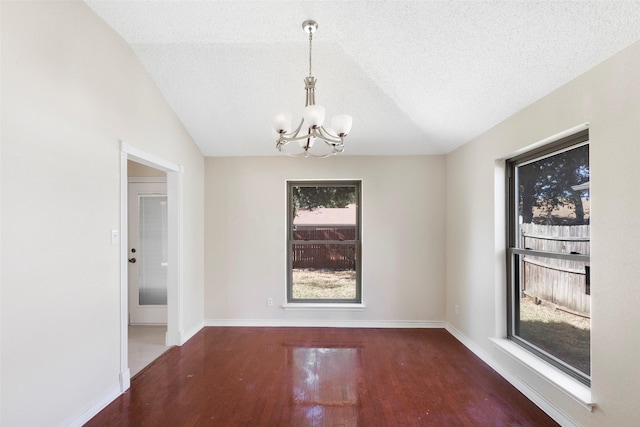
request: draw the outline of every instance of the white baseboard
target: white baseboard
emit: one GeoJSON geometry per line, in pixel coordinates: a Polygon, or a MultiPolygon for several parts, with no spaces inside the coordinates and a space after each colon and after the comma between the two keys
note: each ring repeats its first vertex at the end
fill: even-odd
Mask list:
{"type": "Polygon", "coordinates": [[[502,366],[491,356],[480,347],[450,324],[446,323],[446,330],[471,351],[529,399],[552,418],[562,426],[578,426],[579,424],[523,381],[513,373],[502,366]]]}
{"type": "MultiPolygon", "coordinates": [[[[62,425],[69,427],[81,427],[114,400],[130,388],[130,381],[131,377],[130,370],[127,369],[119,374],[119,385],[111,389],[100,398],[92,403],[81,412],[62,425]]],[[[204,327],[204,321],[192,328],[188,333],[180,332],[180,339],[181,345],[190,339],[204,327]]]]}
{"type": "Polygon", "coordinates": [[[338,320],[283,320],[279,319],[275,320],[265,319],[206,319],[203,326],[233,326],[256,327],[328,327],[351,328],[445,328],[446,322],[442,321],[360,321],[338,320]]]}
{"type": "Polygon", "coordinates": [[[180,342],[182,346],[185,343],[194,336],[205,326],[205,322],[199,322],[199,323],[188,331],[186,332],[182,331],[181,333],[180,342]]]}
{"type": "Polygon", "coordinates": [[[122,394],[130,388],[131,371],[128,367],[125,371],[121,372],[119,376],[120,384],[120,390],[122,394]]]}
{"type": "Polygon", "coordinates": [[[71,427],[81,427],[119,396],[121,396],[120,385],[116,385],[102,396],[93,402],[85,409],[63,424],[64,426],[71,427]]]}

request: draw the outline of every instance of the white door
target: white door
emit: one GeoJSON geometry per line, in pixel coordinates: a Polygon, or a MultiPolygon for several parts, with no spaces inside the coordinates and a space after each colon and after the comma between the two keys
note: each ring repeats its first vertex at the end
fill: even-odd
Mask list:
{"type": "Polygon", "coordinates": [[[167,206],[166,183],[152,182],[144,183],[129,183],[128,203],[129,215],[128,221],[129,225],[129,251],[128,255],[129,263],[128,277],[129,289],[129,324],[167,324],[167,261],[168,257],[167,234],[167,206]]]}

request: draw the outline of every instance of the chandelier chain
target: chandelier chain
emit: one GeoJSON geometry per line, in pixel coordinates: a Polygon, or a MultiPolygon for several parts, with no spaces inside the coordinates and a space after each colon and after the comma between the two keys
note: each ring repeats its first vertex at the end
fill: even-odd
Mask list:
{"type": "Polygon", "coordinates": [[[313,76],[312,75],[312,37],[313,33],[311,30],[309,33],[309,77],[313,76]]]}

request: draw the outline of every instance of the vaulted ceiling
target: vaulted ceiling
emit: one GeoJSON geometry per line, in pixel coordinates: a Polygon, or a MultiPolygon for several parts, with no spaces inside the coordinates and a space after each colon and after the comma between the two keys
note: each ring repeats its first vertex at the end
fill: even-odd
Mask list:
{"type": "Polygon", "coordinates": [[[314,19],[320,24],[313,43],[313,74],[317,78],[316,101],[326,107],[327,116],[342,113],[353,115],[353,128],[346,141],[345,155],[443,154],[456,148],[624,48],[640,39],[640,1],[221,1],[109,1],[87,0],[87,4],[129,43],[205,156],[277,155],[271,120],[278,111],[291,111],[299,121],[304,105],[304,78],[308,73],[308,37],[301,27],[303,20],[314,19]]]}

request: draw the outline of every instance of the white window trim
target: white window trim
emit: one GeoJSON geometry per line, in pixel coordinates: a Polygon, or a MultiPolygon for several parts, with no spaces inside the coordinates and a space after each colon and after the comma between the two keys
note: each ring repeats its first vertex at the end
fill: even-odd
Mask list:
{"type": "Polygon", "coordinates": [[[365,307],[366,307],[364,303],[284,303],[281,307],[285,310],[328,311],[364,311],[365,307]]]}
{"type": "Polygon", "coordinates": [[[506,338],[490,338],[496,347],[519,362],[526,367],[536,372],[548,382],[590,411],[597,405],[593,400],[591,388],[582,383],[554,366],[506,338]]]}

